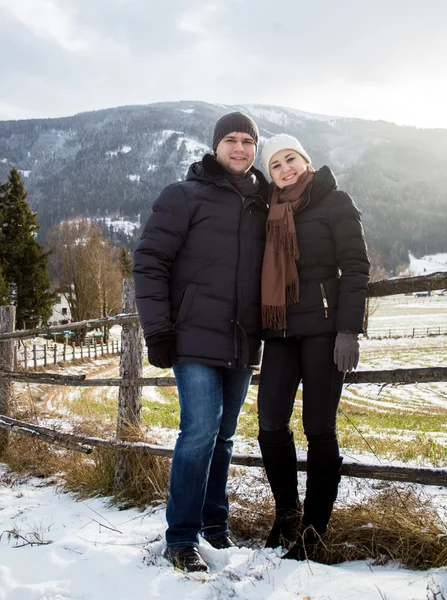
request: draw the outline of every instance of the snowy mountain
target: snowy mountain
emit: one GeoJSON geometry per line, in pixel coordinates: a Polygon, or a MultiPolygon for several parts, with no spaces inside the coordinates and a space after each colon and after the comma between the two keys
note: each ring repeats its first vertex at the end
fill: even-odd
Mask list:
{"type": "Polygon", "coordinates": [[[447,251],[445,238],[447,203],[447,130],[424,130],[385,123],[318,115],[288,108],[254,104],[231,106],[185,101],[108,109],[63,118],[0,122],[0,181],[5,180],[11,167],[17,167],[25,180],[32,208],[39,212],[42,239],[49,227],[63,219],[79,215],[97,218],[114,241],[132,246],[136,243],[141,225],[146,219],[154,200],[165,185],[184,177],[189,165],[209,150],[215,121],[225,113],[240,109],[252,115],[260,126],[261,144],[271,135],[284,131],[298,137],[312,158],[315,168],[327,164],[333,169],[342,187],[352,194],[362,211],[368,243],[384,255],[391,270],[408,261],[408,250],[417,256],[447,251]]]}

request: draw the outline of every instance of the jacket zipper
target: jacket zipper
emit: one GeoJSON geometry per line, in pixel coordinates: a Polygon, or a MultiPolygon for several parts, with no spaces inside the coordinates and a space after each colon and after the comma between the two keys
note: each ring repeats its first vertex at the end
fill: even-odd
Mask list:
{"type": "MultiPolygon", "coordinates": [[[[236,317],[233,322],[234,322],[234,357],[236,366],[240,366],[239,363],[238,330],[239,326],[239,317],[240,295],[239,275],[240,255],[240,231],[242,218],[245,211],[248,210],[251,205],[255,203],[255,198],[260,198],[263,202],[263,198],[258,193],[252,196],[248,196],[252,199],[245,207],[244,204],[246,198],[237,190],[232,186],[228,186],[222,183],[214,182],[217,186],[225,188],[235,193],[240,197],[242,202],[239,222],[238,231],[238,250],[237,273],[236,279],[237,283],[237,296],[236,317]]],[[[267,209],[269,205],[266,203],[267,209]]]]}
{"type": "MultiPolygon", "coordinates": [[[[244,207],[245,197],[237,190],[232,186],[227,186],[227,185],[215,182],[217,186],[223,187],[236,194],[240,197],[242,202],[240,210],[240,215],[238,227],[238,233],[237,237],[238,241],[238,253],[236,273],[236,295],[237,301],[235,319],[232,320],[234,327],[233,333],[234,337],[234,355],[235,367],[239,366],[239,348],[238,339],[239,317],[240,295],[239,275],[240,255],[240,233],[241,223],[244,211],[244,207]]],[[[253,203],[251,201],[245,208],[245,209],[253,203]]]]}
{"type": "Polygon", "coordinates": [[[329,318],[328,317],[328,303],[324,286],[323,282],[320,282],[320,286],[322,298],[324,309],[325,319],[329,318]]]}

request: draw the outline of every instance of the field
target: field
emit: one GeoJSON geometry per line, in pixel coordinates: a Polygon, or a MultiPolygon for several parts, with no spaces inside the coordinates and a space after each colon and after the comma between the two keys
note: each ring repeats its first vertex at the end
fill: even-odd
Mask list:
{"type": "MultiPolygon", "coordinates": [[[[421,465],[441,467],[447,466],[447,383],[433,383],[402,386],[355,385],[345,386],[339,410],[338,427],[341,448],[345,456],[374,461],[410,462],[421,465]]],[[[17,390],[21,390],[18,406],[19,412],[38,411],[40,418],[48,423],[63,420],[68,431],[73,427],[97,434],[113,434],[117,415],[117,388],[57,388],[17,385],[17,390]]],[[[447,366],[447,336],[442,336],[389,339],[362,339],[360,369],[383,369],[438,366],[447,366]]],[[[398,326],[433,323],[447,324],[447,297],[433,298],[398,297],[380,300],[372,317],[374,325],[392,319],[398,326]]],[[[142,421],[151,440],[162,445],[173,445],[177,434],[178,414],[177,391],[175,387],[157,389],[146,387],[143,391],[142,421]]],[[[252,386],[242,412],[236,438],[236,452],[258,453],[256,399],[257,387],[252,386]]],[[[113,357],[69,367],[70,372],[88,372],[89,376],[113,377],[118,375],[118,359],[113,357]]],[[[298,448],[305,452],[305,441],[301,427],[301,389],[299,389],[292,423],[298,448]]],[[[144,375],[161,373],[146,363],[144,375]]]]}

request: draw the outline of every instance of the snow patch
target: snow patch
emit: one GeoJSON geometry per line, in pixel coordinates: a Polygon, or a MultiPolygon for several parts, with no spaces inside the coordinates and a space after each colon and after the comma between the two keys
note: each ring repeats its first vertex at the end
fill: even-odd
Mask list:
{"type": "Polygon", "coordinates": [[[272,107],[253,106],[248,105],[244,107],[256,117],[264,119],[281,126],[285,126],[290,123],[290,116],[286,112],[272,107]]]}
{"type": "Polygon", "coordinates": [[[409,252],[409,258],[410,264],[408,268],[399,275],[404,276],[409,276],[426,275],[438,272],[443,272],[447,271],[447,253],[440,253],[432,255],[427,255],[420,258],[417,258],[409,252]]]}
{"type": "Polygon", "coordinates": [[[8,161],[8,159],[4,158],[2,159],[0,159],[0,162],[3,163],[7,163],[8,161]]]}
{"type": "Polygon", "coordinates": [[[125,145],[120,148],[116,150],[112,151],[106,151],[106,155],[110,157],[119,155],[117,154],[119,153],[126,154],[130,152],[132,148],[129,146],[125,145]]]}
{"type": "Polygon", "coordinates": [[[31,172],[30,170],[19,170],[19,172],[23,177],[28,178],[31,172]]]}
{"type": "Polygon", "coordinates": [[[180,109],[180,111],[185,113],[190,114],[194,113],[195,108],[190,108],[188,109],[180,109]]]}
{"type": "Polygon", "coordinates": [[[182,137],[177,140],[177,149],[179,149],[183,144],[186,151],[186,155],[181,164],[188,164],[188,166],[193,162],[200,160],[206,152],[210,152],[211,148],[207,145],[190,138],[182,137]]]}
{"type": "MultiPolygon", "coordinates": [[[[445,569],[440,568],[427,571],[411,571],[393,563],[383,566],[367,561],[328,565],[311,562],[281,561],[281,548],[273,550],[261,548],[259,544],[216,551],[204,540],[200,539],[200,552],[210,567],[210,574],[186,575],[173,567],[162,557],[166,525],[165,506],[150,506],[144,511],[133,509],[121,510],[98,498],[76,502],[70,494],[59,492],[53,485],[42,485],[42,480],[30,479],[11,486],[0,486],[0,504],[2,511],[2,531],[17,531],[21,538],[3,535],[0,540],[0,596],[6,600],[20,599],[77,600],[90,598],[96,600],[121,600],[125,598],[201,599],[210,598],[256,600],[262,599],[293,600],[299,598],[329,598],[333,600],[348,600],[356,598],[375,600],[380,596],[400,600],[427,598],[430,591],[445,590],[446,580],[445,569]],[[37,547],[15,548],[36,540],[37,533],[43,544],[37,547]]],[[[343,477],[340,495],[357,500],[358,490],[343,477]]],[[[251,489],[259,484],[253,476],[247,477],[244,470],[244,477],[251,489]]],[[[433,493],[444,499],[444,492],[435,487],[433,493]]],[[[7,470],[0,467],[0,477],[7,470]]]]}
{"type": "Polygon", "coordinates": [[[138,222],[136,223],[131,221],[110,217],[104,218],[104,223],[109,227],[111,226],[115,231],[119,231],[129,236],[133,234],[136,229],[140,227],[140,223],[138,222]]]}
{"type": "Polygon", "coordinates": [[[249,112],[256,117],[264,119],[281,126],[285,126],[297,117],[306,120],[318,120],[333,125],[338,124],[339,121],[346,119],[347,118],[330,115],[325,115],[298,110],[298,109],[262,106],[263,105],[245,105],[244,108],[249,112]]]}
{"type": "Polygon", "coordinates": [[[126,177],[131,181],[135,181],[139,182],[140,180],[140,175],[138,174],[130,174],[126,177]]]}

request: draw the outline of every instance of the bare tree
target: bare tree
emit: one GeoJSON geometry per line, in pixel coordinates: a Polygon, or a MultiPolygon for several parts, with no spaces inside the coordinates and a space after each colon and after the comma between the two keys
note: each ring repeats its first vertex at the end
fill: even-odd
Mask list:
{"type": "MultiPolygon", "coordinates": [[[[388,278],[388,272],[386,266],[386,259],[382,254],[373,247],[368,250],[368,256],[371,264],[370,271],[370,281],[373,282],[388,278]]],[[[364,333],[367,338],[368,334],[369,318],[377,311],[379,298],[367,297],[366,301],[364,321],[363,328],[364,326],[364,333]]]]}
{"type": "Polygon", "coordinates": [[[121,286],[122,278],[118,260],[118,251],[102,233],[98,226],[87,219],[77,218],[73,220],[63,222],[53,227],[48,234],[48,244],[52,251],[50,267],[53,279],[56,283],[56,291],[65,295],[68,301],[73,321],[79,321],[106,316],[119,312],[121,304],[121,286]]]}
{"type": "MultiPolygon", "coordinates": [[[[94,281],[95,299],[95,304],[100,316],[109,316],[121,312],[122,283],[122,278],[121,266],[119,262],[119,249],[111,244],[108,240],[101,235],[94,233],[88,241],[88,247],[92,268],[91,274],[94,281]]],[[[105,342],[108,338],[109,328],[105,325],[103,329],[105,342]]]]}

